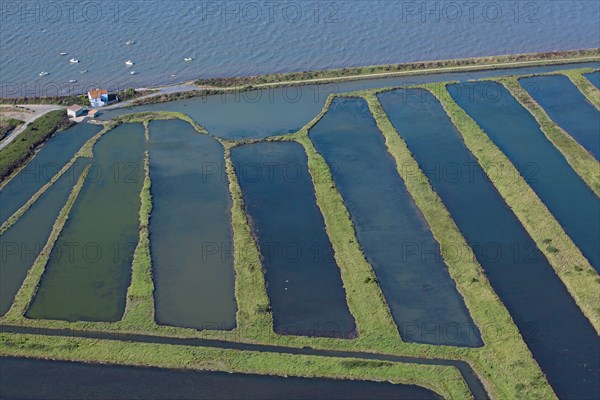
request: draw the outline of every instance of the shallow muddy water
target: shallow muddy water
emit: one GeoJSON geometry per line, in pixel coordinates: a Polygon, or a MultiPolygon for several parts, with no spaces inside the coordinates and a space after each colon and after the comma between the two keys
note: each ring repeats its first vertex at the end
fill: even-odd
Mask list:
{"type": "Polygon", "coordinates": [[[158,323],[200,329],[231,329],[235,327],[236,305],[235,301],[230,208],[231,204],[225,172],[223,147],[213,138],[199,133],[187,122],[177,121],[152,121],[149,126],[150,140],[149,144],[151,187],[153,206],[150,223],[150,240],[155,288],[156,319],[158,323]]]}
{"type": "Polygon", "coordinates": [[[140,199],[139,195],[143,181],[143,162],[145,145],[144,130],[142,124],[127,124],[119,126],[102,137],[94,147],[93,165],[59,238],[56,243],[41,281],[40,287],[27,314],[31,318],[56,319],[71,321],[115,321],[121,318],[125,305],[126,291],[130,281],[133,252],[138,240],[140,199]]]}
{"type": "Polygon", "coordinates": [[[461,135],[452,124],[439,102],[432,95],[420,90],[410,92],[396,91],[383,94],[379,97],[391,121],[407,144],[434,189],[440,196],[458,227],[472,247],[492,286],[510,313],[528,346],[560,398],[591,398],[598,394],[600,365],[597,355],[600,350],[600,344],[594,329],[582,313],[544,256],[536,249],[535,244],[485,174],[465,145],[461,135]]]}
{"type": "Polygon", "coordinates": [[[600,112],[586,98],[572,82],[569,78],[563,75],[551,75],[549,76],[539,76],[521,79],[520,83],[555,122],[569,134],[598,160],[600,160],[600,112]]]}
{"type": "Polygon", "coordinates": [[[83,123],[74,126],[53,136],[47,143],[42,146],[33,158],[29,162],[0,192],[0,225],[24,204],[65,165],[86,141],[101,130],[101,126],[83,123]]]}
{"type": "Polygon", "coordinates": [[[395,162],[387,152],[383,137],[375,123],[364,100],[336,98],[321,121],[310,130],[311,139],[332,170],[332,175],[350,213],[360,244],[373,268],[396,323],[404,340],[425,343],[465,346],[480,346],[482,342],[441,256],[439,248],[423,216],[413,201],[397,171],[395,162]]]}
{"type": "Polygon", "coordinates": [[[489,82],[461,83],[459,88],[450,85],[449,90],[456,102],[468,113],[515,166],[596,270],[600,272],[600,224],[600,200],[571,167],[562,154],[547,138],[532,115],[517,102],[502,85],[489,82]],[[470,94],[460,96],[460,92],[470,94]]]}
{"type": "Polygon", "coordinates": [[[347,337],[355,335],[355,323],[349,311],[338,265],[335,261],[332,246],[326,233],[323,217],[317,205],[313,186],[307,165],[307,157],[302,146],[296,143],[277,143],[273,142],[248,145],[234,148],[231,153],[242,192],[246,210],[252,222],[253,231],[258,240],[266,275],[267,287],[273,314],[275,331],[282,334],[317,336],[347,337]]]}

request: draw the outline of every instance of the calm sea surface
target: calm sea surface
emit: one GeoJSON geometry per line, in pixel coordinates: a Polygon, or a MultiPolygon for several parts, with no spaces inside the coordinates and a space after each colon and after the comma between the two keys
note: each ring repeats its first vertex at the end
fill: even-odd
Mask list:
{"type": "Polygon", "coordinates": [[[243,75],[489,55],[600,47],[600,2],[593,0],[480,1],[476,2],[429,1],[268,1],[205,1],[111,0],[78,2],[21,0],[0,2],[0,80],[2,96],[67,94],[98,86],[113,89],[180,82],[196,78],[243,75]],[[135,64],[129,68],[124,64],[131,59],[135,64]],[[70,58],[77,58],[80,63],[69,63],[70,58]],[[46,77],[37,76],[42,71],[49,72],[46,77]]]}

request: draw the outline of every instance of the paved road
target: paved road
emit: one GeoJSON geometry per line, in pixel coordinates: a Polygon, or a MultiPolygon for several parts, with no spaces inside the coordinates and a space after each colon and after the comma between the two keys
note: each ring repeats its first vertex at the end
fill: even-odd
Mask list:
{"type": "Polygon", "coordinates": [[[9,135],[0,142],[0,150],[4,149],[7,145],[15,139],[19,134],[25,130],[29,123],[34,121],[41,116],[51,111],[57,110],[66,108],[64,106],[52,105],[28,105],[24,106],[32,111],[32,113],[28,115],[23,124],[18,127],[12,131],[10,135],[9,135]]]}
{"type": "MultiPolygon", "coordinates": [[[[129,100],[121,102],[108,106],[100,108],[103,110],[108,110],[118,108],[126,107],[130,106],[134,102],[143,99],[167,94],[185,92],[197,90],[201,90],[202,88],[198,86],[191,84],[187,84],[183,84],[171,85],[162,87],[154,88],[150,88],[158,91],[145,95],[129,100]]],[[[140,88],[136,90],[149,90],[146,88],[140,88]]]]}
{"type": "Polygon", "coordinates": [[[481,381],[468,363],[464,361],[440,359],[431,359],[361,352],[326,350],[319,350],[307,347],[301,348],[295,348],[272,345],[263,345],[195,338],[178,338],[131,334],[82,330],[34,328],[16,326],[0,325],[0,332],[27,334],[36,334],[52,336],[62,336],[147,343],[210,347],[248,351],[272,352],[288,354],[296,354],[344,358],[354,358],[418,364],[452,366],[459,370],[475,399],[490,399],[481,381]]]}

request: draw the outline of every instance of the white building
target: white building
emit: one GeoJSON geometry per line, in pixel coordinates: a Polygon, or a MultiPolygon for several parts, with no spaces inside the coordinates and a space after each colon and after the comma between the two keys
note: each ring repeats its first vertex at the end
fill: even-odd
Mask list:
{"type": "Polygon", "coordinates": [[[80,106],[76,104],[73,105],[67,108],[67,115],[70,117],[78,117],[82,115],[84,111],[84,109],[80,106]]]}

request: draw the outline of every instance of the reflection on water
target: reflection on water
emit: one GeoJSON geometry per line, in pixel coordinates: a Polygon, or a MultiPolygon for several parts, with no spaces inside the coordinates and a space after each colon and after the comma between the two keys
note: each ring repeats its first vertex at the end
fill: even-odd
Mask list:
{"type": "MultiPolygon", "coordinates": [[[[535,244],[509,208],[465,145],[460,134],[452,124],[439,102],[429,93],[418,91],[395,91],[380,95],[381,102],[395,127],[403,138],[435,190],[440,196],[458,227],[472,247],[492,286],[510,313],[525,341],[560,398],[594,398],[600,387],[599,344],[597,335],[545,258],[536,248],[535,244]]],[[[512,127],[503,124],[503,115],[514,115],[498,108],[489,110],[488,116],[497,118],[496,122],[508,130],[512,127]]]]}
{"type": "Polygon", "coordinates": [[[139,195],[143,181],[144,130],[141,124],[120,126],[103,136],[95,146],[93,164],[61,234],[52,252],[38,291],[27,314],[31,318],[59,319],[70,321],[84,320],[89,321],[115,321],[121,318],[124,310],[126,293],[130,280],[132,256],[138,240],[140,199],[139,195]]]}
{"type": "Polygon", "coordinates": [[[215,139],[198,133],[189,123],[181,121],[154,121],[149,124],[150,141],[149,146],[153,207],[150,224],[150,240],[155,288],[156,318],[159,323],[201,329],[233,329],[235,325],[236,302],[235,304],[230,213],[230,201],[227,178],[225,174],[223,148],[215,139]]]}
{"type": "Polygon", "coordinates": [[[244,198],[245,207],[252,221],[254,233],[259,243],[268,286],[268,292],[273,313],[275,331],[284,334],[316,336],[339,336],[346,337],[355,335],[355,324],[348,308],[338,266],[335,261],[331,244],[325,231],[324,220],[317,206],[313,187],[307,166],[307,157],[301,145],[296,143],[279,143],[273,142],[256,144],[233,148],[231,153],[244,198]]]}
{"type": "Polygon", "coordinates": [[[478,331],[473,323],[441,257],[438,244],[434,239],[423,216],[414,203],[397,172],[395,162],[388,153],[382,136],[364,100],[336,98],[325,116],[310,132],[310,137],[331,168],[334,180],[349,210],[361,246],[374,269],[390,310],[404,340],[417,342],[466,346],[478,346],[482,344],[478,331]]]}

